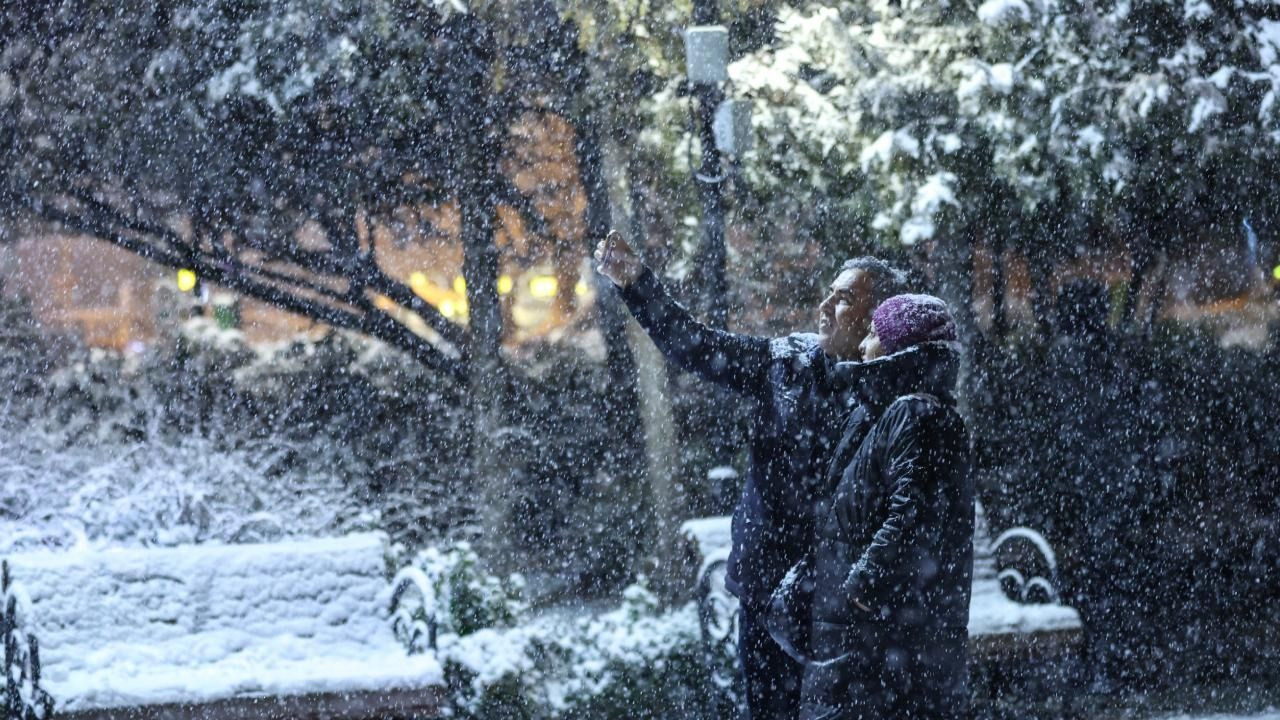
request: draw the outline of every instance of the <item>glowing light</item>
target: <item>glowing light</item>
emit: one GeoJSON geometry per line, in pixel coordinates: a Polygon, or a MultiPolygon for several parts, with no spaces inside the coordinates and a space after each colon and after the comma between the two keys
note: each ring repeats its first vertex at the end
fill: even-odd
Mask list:
{"type": "Polygon", "coordinates": [[[497,290],[500,295],[507,295],[513,290],[514,284],[513,279],[507,275],[500,275],[497,280],[497,290]]]}
{"type": "Polygon", "coordinates": [[[452,287],[455,293],[461,295],[465,295],[466,291],[466,284],[465,279],[461,276],[455,276],[452,283],[452,287]]]}
{"type": "Polygon", "coordinates": [[[586,283],[580,280],[576,284],[574,290],[575,294],[580,297],[585,296],[588,292],[588,287],[586,283]]]}
{"type": "Polygon", "coordinates": [[[453,318],[455,314],[456,310],[454,303],[450,300],[445,300],[440,303],[439,308],[441,314],[448,318],[453,318]]]}
{"type": "Polygon", "coordinates": [[[531,295],[536,298],[543,299],[553,298],[557,295],[558,285],[556,278],[553,276],[536,276],[530,279],[529,287],[531,295]]]}
{"type": "Polygon", "coordinates": [[[1274,279],[1280,282],[1280,265],[1277,265],[1273,270],[1272,274],[1274,279]]]}
{"type": "Polygon", "coordinates": [[[419,271],[413,271],[409,277],[409,284],[412,290],[417,294],[421,296],[426,292],[429,282],[425,274],[419,271]]]}
{"type": "Polygon", "coordinates": [[[389,311],[396,307],[396,304],[389,298],[383,295],[377,295],[374,299],[374,304],[376,308],[385,312],[389,311]]]}
{"type": "Polygon", "coordinates": [[[197,277],[194,271],[186,268],[182,268],[177,271],[177,285],[179,290],[183,292],[189,292],[193,291],[197,283],[197,277]]]}

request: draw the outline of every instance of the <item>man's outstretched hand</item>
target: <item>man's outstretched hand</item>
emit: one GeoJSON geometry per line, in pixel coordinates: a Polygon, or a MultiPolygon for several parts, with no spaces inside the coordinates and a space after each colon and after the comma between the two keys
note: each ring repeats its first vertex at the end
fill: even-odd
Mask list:
{"type": "Polygon", "coordinates": [[[598,243],[593,256],[598,264],[596,270],[620,287],[627,287],[638,278],[644,269],[642,262],[618,231],[612,230],[606,238],[598,243]]]}

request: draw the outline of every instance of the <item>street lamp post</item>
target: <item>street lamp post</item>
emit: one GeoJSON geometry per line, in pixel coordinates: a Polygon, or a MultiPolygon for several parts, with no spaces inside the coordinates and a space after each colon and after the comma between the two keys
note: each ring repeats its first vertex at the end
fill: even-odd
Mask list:
{"type": "MultiPolygon", "coordinates": [[[[695,260],[699,291],[699,305],[709,325],[723,329],[727,323],[728,288],[726,275],[725,218],[726,211],[723,188],[727,175],[723,167],[722,151],[739,158],[750,143],[749,116],[746,103],[726,100],[724,87],[728,79],[728,30],[719,24],[715,0],[694,0],[693,25],[685,32],[686,70],[691,92],[698,104],[697,129],[701,150],[701,165],[694,173],[702,209],[702,242],[695,260]]],[[[736,485],[736,474],[730,467],[735,454],[730,427],[738,409],[737,401],[726,393],[718,393],[716,417],[708,429],[707,438],[714,466],[709,469],[707,478],[717,496],[726,501],[734,493],[727,485],[736,485]]]]}
{"type": "Polygon", "coordinates": [[[696,260],[701,290],[701,306],[709,323],[716,327],[724,328],[727,320],[727,283],[725,275],[726,255],[724,240],[725,224],[725,208],[722,185],[725,178],[714,129],[716,113],[724,99],[723,83],[727,80],[728,30],[717,23],[718,11],[715,0],[694,0],[693,24],[685,35],[687,75],[693,95],[698,103],[697,128],[701,149],[701,165],[694,173],[701,201],[703,238],[696,260]]]}

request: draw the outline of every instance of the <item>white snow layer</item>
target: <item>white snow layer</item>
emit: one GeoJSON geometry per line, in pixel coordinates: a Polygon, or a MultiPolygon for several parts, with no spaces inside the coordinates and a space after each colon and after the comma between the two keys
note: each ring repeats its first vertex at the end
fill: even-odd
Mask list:
{"type": "Polygon", "coordinates": [[[732,541],[731,534],[731,522],[728,516],[715,516],[690,520],[683,523],[680,528],[680,533],[686,540],[695,543],[701,560],[696,577],[701,578],[712,564],[728,560],[732,541]]]}
{"type": "Polygon", "coordinates": [[[1258,45],[1258,52],[1263,65],[1268,66],[1275,65],[1280,58],[1280,20],[1263,19],[1259,21],[1255,27],[1254,32],[1258,45]]]}
{"type": "Polygon", "coordinates": [[[1016,19],[1025,22],[1030,22],[1031,14],[1028,5],[1022,0],[987,0],[979,6],[977,13],[979,20],[988,25],[999,25],[1010,22],[1016,19]]]}
{"type": "Polygon", "coordinates": [[[43,681],[61,710],[135,706],[175,702],[202,703],[226,698],[421,688],[442,683],[441,665],[430,655],[409,656],[393,634],[389,620],[389,586],[384,573],[384,534],[364,533],[329,539],[309,539],[258,545],[216,545],[58,552],[46,551],[8,556],[15,582],[26,591],[25,625],[40,641],[43,681]]]}
{"type": "Polygon", "coordinates": [[[918,158],[920,154],[920,145],[918,140],[904,129],[895,131],[887,131],[878,136],[876,140],[864,147],[860,153],[860,163],[863,171],[867,172],[874,163],[885,168],[898,156],[909,156],[913,158],[918,158]]]}
{"type": "Polygon", "coordinates": [[[917,188],[912,203],[912,211],[915,215],[930,217],[941,211],[944,205],[960,206],[952,189],[958,178],[953,173],[947,172],[940,172],[929,176],[923,184],[917,188]]]}
{"type": "Polygon", "coordinates": [[[731,520],[729,516],[715,516],[694,519],[686,521],[680,526],[680,534],[687,539],[695,542],[701,555],[705,557],[716,554],[720,551],[726,552],[731,545],[731,520]]]}
{"type": "Polygon", "coordinates": [[[980,578],[975,573],[970,606],[968,629],[971,637],[1017,633],[1028,633],[1078,629],[1082,626],[1078,613],[1071,607],[1057,603],[1035,604],[1023,604],[1012,601],[1004,594],[994,577],[980,578]]]}
{"type": "Polygon", "coordinates": [[[1280,720],[1280,711],[1270,709],[1263,711],[1256,715],[1171,715],[1161,720],[1280,720]]]}

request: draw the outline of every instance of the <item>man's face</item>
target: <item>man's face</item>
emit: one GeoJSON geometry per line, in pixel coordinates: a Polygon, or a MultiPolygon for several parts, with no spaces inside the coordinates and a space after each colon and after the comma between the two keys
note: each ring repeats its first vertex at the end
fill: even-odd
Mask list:
{"type": "Polygon", "coordinates": [[[826,354],[840,360],[857,360],[860,356],[859,346],[869,327],[873,300],[872,277],[865,271],[857,269],[842,271],[831,285],[829,293],[819,306],[819,344],[826,354]]]}

